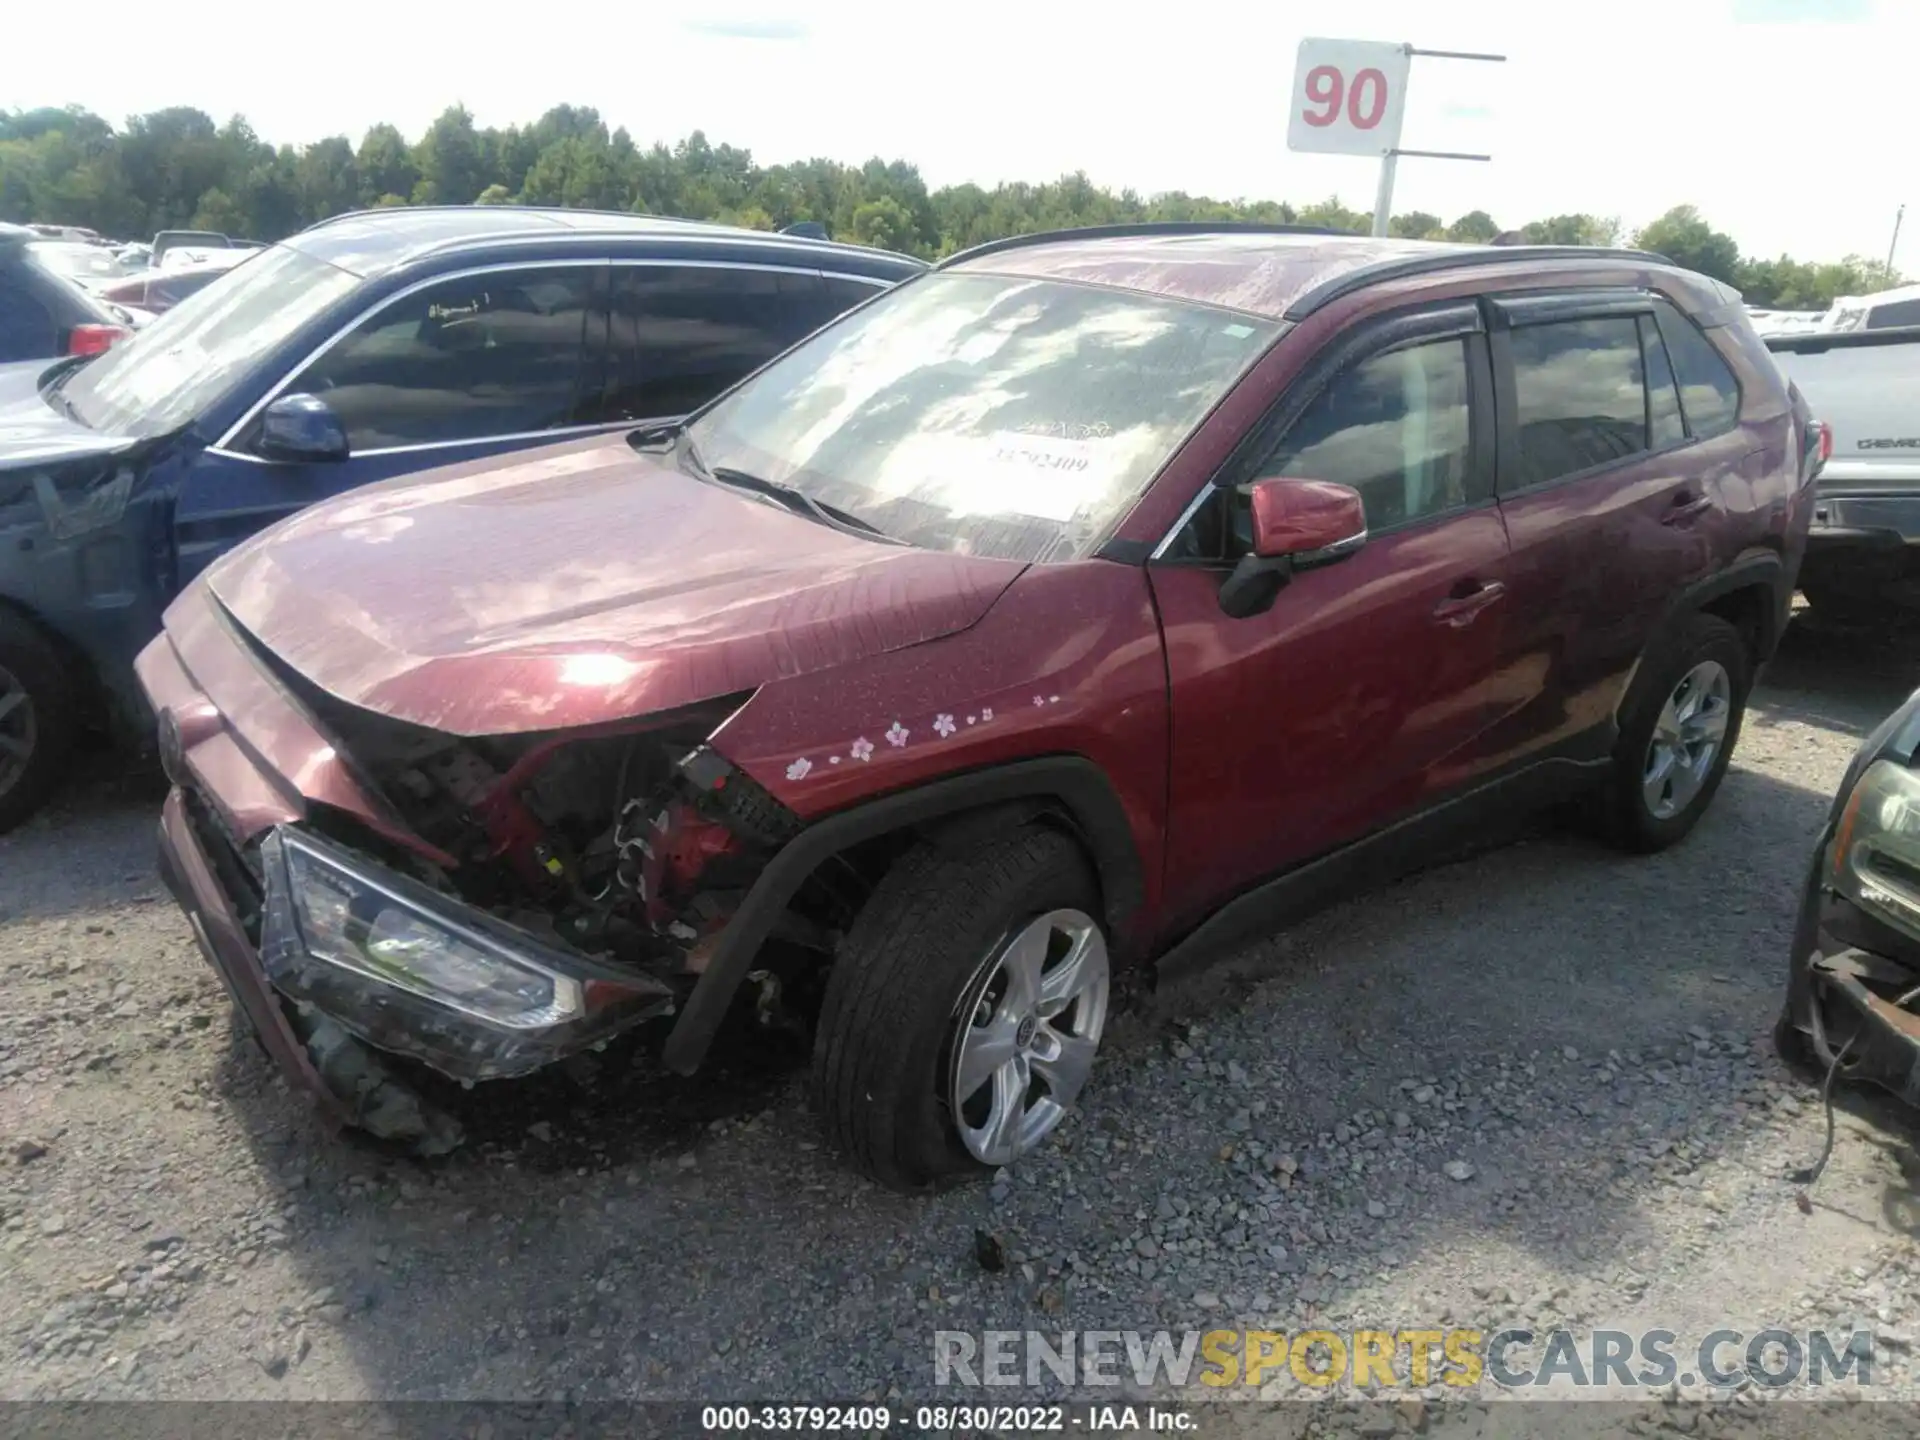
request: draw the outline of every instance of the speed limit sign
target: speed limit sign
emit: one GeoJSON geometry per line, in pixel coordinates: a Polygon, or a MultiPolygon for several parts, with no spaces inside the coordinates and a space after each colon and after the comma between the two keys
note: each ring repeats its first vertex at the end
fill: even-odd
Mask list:
{"type": "Polygon", "coordinates": [[[1366,41],[1308,38],[1301,40],[1292,90],[1288,145],[1294,151],[1373,156],[1383,156],[1399,148],[1411,51],[1407,45],[1366,41]]]}

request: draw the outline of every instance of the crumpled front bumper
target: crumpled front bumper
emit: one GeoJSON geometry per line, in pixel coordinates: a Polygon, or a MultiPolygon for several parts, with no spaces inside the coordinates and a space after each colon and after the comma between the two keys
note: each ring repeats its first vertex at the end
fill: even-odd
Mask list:
{"type": "Polygon", "coordinates": [[[322,1095],[339,1117],[365,1124],[369,1091],[387,1078],[384,1071],[358,1062],[351,1082],[326,1073],[340,1049],[339,1030],[384,1054],[408,1057],[465,1083],[526,1075],[672,1008],[672,992],[660,981],[569,956],[340,847],[286,830],[275,831],[259,855],[265,874],[256,948],[236,905],[238,853],[216,856],[225,842],[194,823],[195,805],[190,793],[176,787],[167,802],[160,835],[161,868],[204,950],[271,1056],[292,1079],[322,1095]],[[577,1014],[508,1025],[463,1012],[439,999],[331,962],[307,942],[290,897],[282,848],[290,840],[335,859],[345,873],[375,888],[384,900],[431,921],[488,938],[526,959],[546,963],[593,1002],[577,1014]]]}
{"type": "Polygon", "coordinates": [[[262,1048],[300,1092],[309,1096],[330,1128],[337,1129],[354,1119],[349,1107],[322,1079],[266,977],[239,916],[216,873],[209,849],[196,832],[185,791],[176,786],[166,799],[159,828],[159,863],[163,880],[186,915],[204,957],[220,977],[262,1048]]]}

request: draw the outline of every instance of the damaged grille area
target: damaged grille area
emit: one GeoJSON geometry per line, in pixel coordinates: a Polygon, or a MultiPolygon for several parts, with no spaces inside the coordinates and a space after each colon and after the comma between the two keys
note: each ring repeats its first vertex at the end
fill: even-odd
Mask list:
{"type": "MultiPolygon", "coordinates": [[[[444,867],[380,835],[350,814],[310,805],[309,822],[316,831],[531,933],[593,957],[668,978],[697,976],[706,954],[768,859],[799,830],[799,821],[772,796],[705,746],[707,737],[750,696],[731,694],[682,710],[575,731],[484,737],[452,736],[350,705],[316,686],[231,621],[264,671],[325,736],[368,794],[454,865],[444,867]]],[[[785,929],[814,939],[804,925],[785,929]]]]}
{"type": "Polygon", "coordinates": [[[210,864],[221,887],[251,943],[260,944],[264,888],[258,855],[240,842],[213,805],[194,787],[185,787],[182,792],[186,817],[210,864]]]}

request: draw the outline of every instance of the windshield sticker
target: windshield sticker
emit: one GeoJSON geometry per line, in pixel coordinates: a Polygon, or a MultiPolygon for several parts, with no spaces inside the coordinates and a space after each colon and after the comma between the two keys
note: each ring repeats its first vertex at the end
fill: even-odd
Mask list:
{"type": "Polygon", "coordinates": [[[1001,431],[989,437],[992,458],[997,461],[1029,465],[1045,470],[1077,475],[1090,471],[1096,460],[1096,447],[1090,439],[1031,434],[1012,431],[1001,431]]]}
{"type": "Polygon", "coordinates": [[[1223,334],[1235,339],[1243,339],[1254,334],[1253,327],[1242,324],[1234,323],[1223,326],[1223,334]]]}

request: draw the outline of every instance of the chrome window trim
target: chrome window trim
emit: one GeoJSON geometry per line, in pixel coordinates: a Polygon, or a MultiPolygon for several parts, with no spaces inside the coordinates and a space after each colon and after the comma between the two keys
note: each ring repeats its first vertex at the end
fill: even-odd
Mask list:
{"type": "MultiPolygon", "coordinates": [[[[399,289],[364,308],[294,365],[208,448],[215,453],[267,463],[275,463],[239,450],[235,443],[239,435],[308,368],[374,315],[422,290],[443,282],[514,271],[611,266],[728,269],[823,277],[830,273],[811,266],[664,257],[619,257],[596,255],[563,259],[495,263],[439,272],[399,289]]],[[[360,451],[360,455],[387,454],[521,438],[521,434],[556,436],[608,428],[607,424],[487,436],[360,451]]],[[[833,272],[833,278],[867,282],[882,290],[899,282],[833,272]]],[[[636,426],[652,422],[624,420],[609,425],[636,426]]]]}
{"type": "Polygon", "coordinates": [[[1199,490],[1149,554],[1148,562],[1163,559],[1169,547],[1220,487],[1210,478],[1199,490]]]}
{"type": "MultiPolygon", "coordinates": [[[[356,459],[449,449],[522,440],[561,440],[601,432],[634,429],[644,429],[677,421],[678,416],[627,419],[528,432],[516,432],[463,439],[423,442],[353,451],[348,458],[356,459]]],[[[284,462],[216,445],[208,447],[206,453],[258,465],[276,465],[284,462]]]]}

